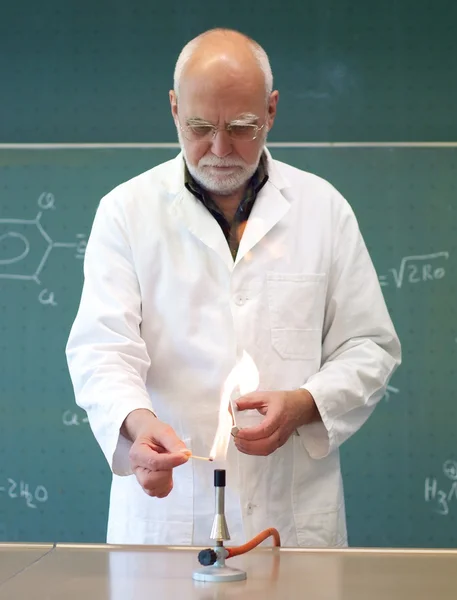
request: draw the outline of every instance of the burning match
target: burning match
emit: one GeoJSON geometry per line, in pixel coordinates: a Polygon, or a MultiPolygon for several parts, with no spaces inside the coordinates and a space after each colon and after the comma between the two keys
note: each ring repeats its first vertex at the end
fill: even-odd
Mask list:
{"type": "Polygon", "coordinates": [[[213,458],[211,457],[205,457],[194,455],[190,455],[189,459],[190,458],[196,459],[200,460],[213,462],[213,458]]]}

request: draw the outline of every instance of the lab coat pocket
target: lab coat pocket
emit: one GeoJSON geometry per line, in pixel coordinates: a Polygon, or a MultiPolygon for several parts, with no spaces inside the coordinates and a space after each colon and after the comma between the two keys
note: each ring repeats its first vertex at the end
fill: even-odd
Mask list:
{"type": "Polygon", "coordinates": [[[312,360],[318,358],[320,353],[325,302],[325,274],[279,273],[269,271],[266,276],[268,305],[269,309],[272,346],[281,357],[287,359],[312,360]]]}

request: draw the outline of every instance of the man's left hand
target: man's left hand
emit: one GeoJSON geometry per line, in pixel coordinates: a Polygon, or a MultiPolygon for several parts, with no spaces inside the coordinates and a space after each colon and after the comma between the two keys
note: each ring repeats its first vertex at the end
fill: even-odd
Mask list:
{"type": "Polygon", "coordinates": [[[292,433],[300,426],[319,420],[320,416],[312,395],[307,390],[300,389],[292,391],[282,391],[254,392],[241,397],[235,402],[239,410],[256,409],[261,414],[266,416],[260,425],[239,430],[234,439],[237,449],[245,454],[267,456],[286,443],[292,433]]]}

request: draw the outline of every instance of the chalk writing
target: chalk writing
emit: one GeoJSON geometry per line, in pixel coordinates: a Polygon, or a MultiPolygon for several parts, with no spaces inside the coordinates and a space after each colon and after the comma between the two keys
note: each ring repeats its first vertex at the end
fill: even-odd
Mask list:
{"type": "Polygon", "coordinates": [[[378,277],[381,287],[389,286],[392,282],[397,289],[401,288],[406,284],[415,284],[434,281],[442,279],[446,274],[444,266],[444,262],[449,259],[449,251],[436,252],[438,253],[402,257],[399,269],[393,268],[389,269],[390,275],[381,275],[378,277]]]}
{"type": "Polygon", "coordinates": [[[425,480],[424,495],[426,503],[432,502],[434,506],[434,511],[440,515],[445,516],[449,514],[451,502],[457,500],[457,461],[451,460],[447,460],[443,465],[443,472],[447,479],[451,482],[450,487],[444,489],[444,490],[438,487],[438,481],[436,477],[427,477],[425,480]]]}
{"type": "Polygon", "coordinates": [[[12,478],[7,478],[5,485],[0,486],[0,496],[6,494],[10,499],[14,500],[23,498],[27,506],[32,509],[37,509],[37,503],[44,503],[48,501],[48,490],[42,485],[37,485],[33,490],[29,489],[29,484],[21,479],[19,482],[12,478]]]}
{"type": "MultiPolygon", "coordinates": [[[[40,285],[42,272],[53,249],[59,248],[74,249],[76,259],[84,259],[87,243],[87,236],[82,233],[76,234],[76,241],[68,242],[57,242],[53,240],[42,225],[42,217],[45,211],[56,209],[56,201],[54,195],[49,192],[42,192],[38,198],[38,206],[40,210],[34,219],[24,219],[4,218],[0,219],[0,279],[21,280],[33,281],[40,285]]],[[[58,305],[54,292],[46,288],[42,288],[38,296],[38,301],[43,305],[53,307],[58,305]]]]}
{"type": "Polygon", "coordinates": [[[55,202],[55,198],[53,194],[48,192],[44,192],[39,196],[38,201],[38,206],[43,210],[55,209],[56,207],[55,202]]]}
{"type": "Polygon", "coordinates": [[[50,292],[47,288],[43,288],[38,297],[39,302],[44,305],[48,305],[57,306],[57,302],[55,300],[54,292],[50,292]]]}
{"type": "Polygon", "coordinates": [[[387,402],[389,402],[390,399],[392,394],[397,394],[399,393],[399,389],[394,387],[390,385],[388,385],[384,394],[383,399],[387,402]]]}
{"type": "Polygon", "coordinates": [[[68,426],[77,426],[88,423],[88,419],[86,415],[85,417],[78,416],[78,414],[67,409],[62,416],[62,421],[63,425],[68,426]]]}

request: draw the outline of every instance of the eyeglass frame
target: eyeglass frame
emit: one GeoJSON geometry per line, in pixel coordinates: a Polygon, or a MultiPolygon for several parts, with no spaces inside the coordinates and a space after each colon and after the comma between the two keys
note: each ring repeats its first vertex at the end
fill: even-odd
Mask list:
{"type": "MultiPolygon", "coordinates": [[[[263,124],[259,126],[255,124],[246,123],[245,126],[251,127],[256,129],[254,137],[244,140],[237,140],[231,137],[228,127],[230,127],[231,123],[227,124],[223,128],[215,126],[208,122],[205,122],[205,124],[212,129],[212,136],[210,139],[198,140],[191,140],[186,137],[188,141],[192,142],[203,143],[212,143],[216,136],[219,131],[226,131],[228,134],[230,139],[236,141],[243,141],[250,142],[256,140],[261,130],[267,125],[266,119],[263,124]]],[[[177,117],[178,123],[181,130],[185,136],[186,136],[186,129],[182,126],[178,115],[177,117]]]]}

